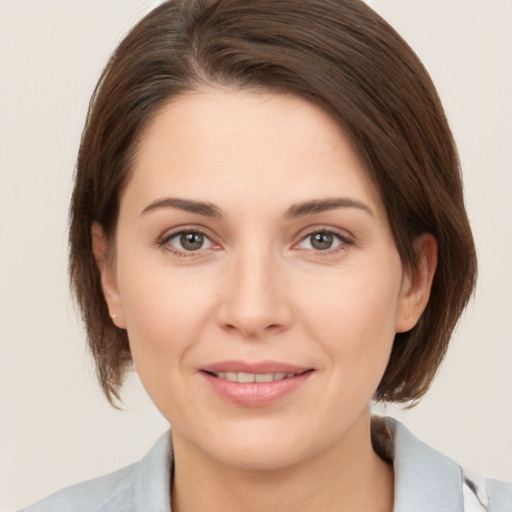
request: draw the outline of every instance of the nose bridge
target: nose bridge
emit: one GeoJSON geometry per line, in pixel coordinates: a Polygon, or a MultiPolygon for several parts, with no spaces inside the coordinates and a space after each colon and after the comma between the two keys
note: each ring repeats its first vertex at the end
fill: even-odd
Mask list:
{"type": "Polygon", "coordinates": [[[291,319],[291,309],[286,299],[285,278],[279,264],[279,259],[270,245],[246,243],[233,254],[232,271],[228,273],[230,282],[226,284],[228,291],[223,302],[220,321],[224,326],[238,331],[247,337],[255,337],[269,330],[281,330],[288,326],[291,319]]]}

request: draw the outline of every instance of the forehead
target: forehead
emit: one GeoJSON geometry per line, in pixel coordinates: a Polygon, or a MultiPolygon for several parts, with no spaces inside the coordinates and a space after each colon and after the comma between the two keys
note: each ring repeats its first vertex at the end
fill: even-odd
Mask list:
{"type": "Polygon", "coordinates": [[[357,199],[379,203],[378,195],[370,182],[350,141],[338,124],[320,108],[300,98],[289,95],[208,88],[178,97],[163,107],[145,129],[139,143],[132,176],[126,194],[137,195],[140,201],[150,201],[166,194],[184,196],[210,201],[247,202],[262,195],[279,203],[308,200],[312,197],[325,197],[349,193],[357,199]]]}

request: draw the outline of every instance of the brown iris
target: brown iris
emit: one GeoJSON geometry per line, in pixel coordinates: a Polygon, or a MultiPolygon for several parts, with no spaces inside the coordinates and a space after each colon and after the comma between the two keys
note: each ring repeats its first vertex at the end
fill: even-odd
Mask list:
{"type": "Polygon", "coordinates": [[[183,248],[188,251],[200,250],[203,245],[204,241],[204,234],[197,232],[186,232],[180,235],[180,243],[183,248]]]}
{"type": "Polygon", "coordinates": [[[329,233],[323,232],[312,234],[311,239],[311,246],[316,250],[326,250],[332,247],[333,241],[333,235],[329,233]]]}

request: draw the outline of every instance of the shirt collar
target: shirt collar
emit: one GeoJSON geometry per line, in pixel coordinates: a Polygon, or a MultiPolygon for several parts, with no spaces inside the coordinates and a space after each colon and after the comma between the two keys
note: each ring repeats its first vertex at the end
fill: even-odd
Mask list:
{"type": "Polygon", "coordinates": [[[464,512],[463,489],[463,475],[461,467],[451,460],[417,439],[409,432],[405,426],[392,418],[372,417],[372,441],[378,454],[393,461],[395,482],[395,503],[393,512],[437,512],[441,510],[449,512],[464,512]]]}
{"type": "Polygon", "coordinates": [[[169,431],[161,436],[149,452],[142,458],[138,464],[137,472],[134,484],[132,497],[133,505],[133,510],[138,511],[150,510],[153,512],[170,512],[170,490],[172,475],[173,457],[171,432],[169,431]]]}

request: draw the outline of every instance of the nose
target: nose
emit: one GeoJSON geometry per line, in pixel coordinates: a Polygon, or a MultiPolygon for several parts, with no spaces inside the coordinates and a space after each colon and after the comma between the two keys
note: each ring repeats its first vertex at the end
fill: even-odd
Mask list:
{"type": "Polygon", "coordinates": [[[286,330],[291,324],[293,320],[293,311],[291,305],[287,299],[286,277],[271,250],[250,251],[247,247],[242,254],[233,257],[230,270],[226,274],[226,278],[223,282],[222,300],[218,312],[218,321],[223,329],[235,332],[248,339],[259,339],[272,332],[276,333],[286,330]]]}

